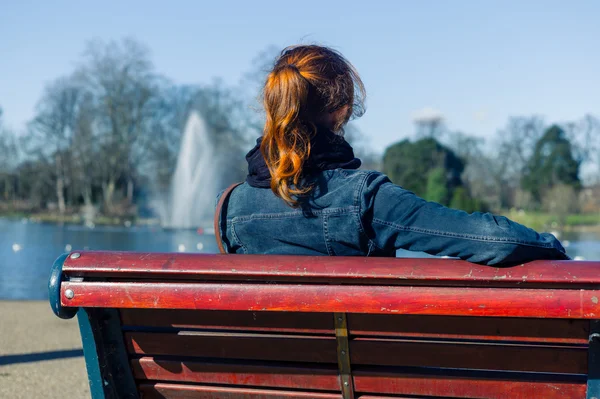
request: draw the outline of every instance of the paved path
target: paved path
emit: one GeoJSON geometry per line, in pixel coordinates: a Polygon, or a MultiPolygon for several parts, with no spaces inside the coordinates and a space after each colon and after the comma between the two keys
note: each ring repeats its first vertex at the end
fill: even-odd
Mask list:
{"type": "Polygon", "coordinates": [[[15,399],[28,398],[68,399],[90,398],[85,365],[81,350],[81,342],[76,318],[69,320],[62,320],[54,316],[47,301],[0,301],[0,398],[15,399]]]}

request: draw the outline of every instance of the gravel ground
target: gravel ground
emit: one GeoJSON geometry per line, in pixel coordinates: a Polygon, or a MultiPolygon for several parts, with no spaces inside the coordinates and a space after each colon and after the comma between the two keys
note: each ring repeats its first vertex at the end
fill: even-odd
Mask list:
{"type": "Polygon", "coordinates": [[[47,301],[0,301],[0,398],[5,399],[35,398],[62,399],[66,398],[73,399],[90,397],[84,360],[81,351],[81,341],[76,318],[65,320],[57,318],[52,312],[47,301]]]}

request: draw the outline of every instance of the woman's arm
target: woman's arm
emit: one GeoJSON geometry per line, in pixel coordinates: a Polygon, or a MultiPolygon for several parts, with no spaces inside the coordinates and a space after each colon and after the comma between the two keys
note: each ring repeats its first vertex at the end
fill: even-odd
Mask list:
{"type": "Polygon", "coordinates": [[[448,208],[436,203],[426,201],[412,193],[394,184],[383,174],[373,173],[368,176],[362,189],[361,217],[364,229],[374,245],[384,250],[401,249],[425,252],[434,255],[456,257],[472,262],[489,265],[513,264],[538,259],[569,259],[559,241],[549,233],[540,234],[535,231],[501,216],[477,212],[472,214],[448,208]]]}

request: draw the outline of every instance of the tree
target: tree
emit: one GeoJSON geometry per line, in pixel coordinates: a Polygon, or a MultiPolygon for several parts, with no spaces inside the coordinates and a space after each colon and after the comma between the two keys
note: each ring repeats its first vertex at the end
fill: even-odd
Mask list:
{"type": "Polygon", "coordinates": [[[72,162],[71,175],[74,196],[73,201],[74,203],[80,195],[86,207],[91,207],[93,203],[93,189],[95,181],[98,176],[94,163],[99,157],[96,135],[94,131],[94,100],[92,94],[88,92],[84,92],[81,97],[73,128],[73,135],[71,149],[71,158],[72,162]]]}
{"type": "Polygon", "coordinates": [[[533,149],[543,134],[545,129],[545,125],[543,119],[537,116],[529,117],[514,117],[510,118],[506,127],[498,132],[499,142],[495,145],[499,149],[498,156],[503,166],[505,178],[512,180],[512,184],[516,187],[518,187],[520,179],[532,154],[533,149]]]}
{"type": "Polygon", "coordinates": [[[280,49],[274,45],[270,45],[260,52],[251,62],[251,66],[248,72],[244,74],[235,91],[242,100],[243,106],[243,119],[246,125],[245,130],[252,136],[257,136],[261,135],[265,120],[264,111],[262,101],[262,90],[267,76],[272,69],[276,60],[280,54],[280,49]]]}
{"type": "Polygon", "coordinates": [[[52,180],[53,172],[53,165],[48,164],[46,159],[42,158],[40,159],[27,159],[20,163],[16,169],[15,174],[18,178],[16,186],[16,194],[18,198],[26,200],[29,205],[30,209],[36,209],[47,206],[47,198],[53,198],[56,194],[56,188],[52,180]]]}
{"type": "Polygon", "coordinates": [[[56,80],[47,86],[41,99],[38,103],[35,117],[29,124],[27,137],[28,151],[52,166],[53,170],[52,178],[54,182],[56,196],[59,212],[64,215],[66,208],[65,195],[70,169],[71,146],[76,118],[78,104],[82,90],[70,77],[63,77],[56,80]]]}
{"type": "Polygon", "coordinates": [[[379,170],[381,167],[381,155],[376,153],[372,148],[364,134],[362,133],[354,123],[350,122],[344,129],[344,138],[353,148],[355,156],[361,160],[361,169],[368,170],[379,170]]]}
{"type": "Polygon", "coordinates": [[[477,211],[484,212],[488,212],[488,207],[486,203],[477,197],[473,197],[465,187],[457,187],[454,191],[450,204],[450,208],[459,209],[471,213],[477,211]]]}
{"type": "Polygon", "coordinates": [[[221,156],[217,157],[215,168],[219,170],[227,171],[218,184],[222,189],[234,182],[243,180],[248,172],[244,154],[254,143],[256,136],[248,134],[248,115],[246,111],[244,102],[238,98],[234,90],[224,85],[220,80],[216,80],[210,85],[201,88],[194,102],[193,107],[204,118],[210,133],[210,137],[213,143],[215,153],[221,156]]]}
{"type": "Polygon", "coordinates": [[[583,176],[583,180],[590,184],[600,183],[600,120],[592,115],[588,114],[578,121],[566,123],[563,127],[569,140],[572,145],[574,158],[582,165],[582,169],[586,170],[588,174],[583,176]],[[585,169],[585,165],[590,166],[585,169]]]}
{"type": "Polygon", "coordinates": [[[6,202],[13,197],[15,189],[14,186],[14,171],[18,162],[18,148],[16,139],[10,130],[3,125],[2,116],[3,112],[0,106],[0,195],[6,202]]]}
{"type": "Polygon", "coordinates": [[[474,188],[473,192],[476,198],[483,198],[497,209],[513,208],[518,189],[521,185],[521,179],[526,165],[531,155],[533,147],[544,131],[544,124],[543,119],[537,116],[529,117],[511,117],[505,127],[497,131],[497,139],[493,146],[493,153],[485,156],[478,163],[477,170],[481,180],[486,182],[483,187],[474,188]]]}
{"type": "Polygon", "coordinates": [[[150,138],[142,136],[148,129],[152,114],[151,100],[157,95],[156,81],[157,77],[154,72],[154,67],[149,58],[149,52],[142,44],[130,39],[126,39],[119,42],[107,42],[97,41],[89,43],[85,52],[84,62],[79,71],[86,82],[86,86],[93,96],[95,105],[95,118],[98,129],[99,150],[102,161],[98,165],[102,178],[102,190],[105,209],[110,213],[113,209],[113,199],[118,179],[123,177],[126,181],[126,196],[130,204],[133,200],[134,181],[136,168],[145,152],[145,144],[150,138]]]}
{"type": "Polygon", "coordinates": [[[573,186],[559,183],[546,191],[546,194],[542,200],[542,204],[545,211],[549,212],[558,218],[558,223],[563,226],[566,224],[567,217],[570,213],[579,211],[578,206],[578,200],[576,191],[573,186]]]}
{"type": "Polygon", "coordinates": [[[427,185],[425,194],[424,198],[429,201],[432,201],[443,204],[448,204],[449,196],[449,192],[446,179],[445,173],[445,169],[437,167],[430,171],[427,177],[427,185]]]}
{"type": "MultiPolygon", "coordinates": [[[[464,161],[466,165],[461,177],[465,188],[464,193],[458,193],[461,199],[459,203],[464,204],[463,198],[464,194],[470,198],[475,198],[479,200],[478,204],[485,208],[484,203],[494,204],[498,206],[500,194],[495,182],[494,171],[494,163],[492,157],[485,152],[483,147],[485,143],[483,138],[473,136],[460,132],[449,132],[445,137],[445,141],[450,149],[459,157],[464,161]]],[[[457,206],[457,208],[466,210],[464,205],[457,206]]],[[[474,210],[482,209],[473,204],[474,210]]]]}
{"type": "Polygon", "coordinates": [[[448,192],[452,193],[454,188],[462,185],[461,176],[464,169],[464,163],[455,153],[432,138],[425,138],[413,143],[407,140],[389,146],[386,150],[383,157],[383,172],[395,183],[423,197],[427,194],[427,182],[430,171],[440,167],[444,172],[444,176],[448,192]]]}
{"type": "Polygon", "coordinates": [[[581,184],[578,176],[580,163],[574,159],[572,146],[563,129],[557,125],[553,125],[546,130],[543,136],[539,139],[535,145],[533,154],[526,166],[522,182],[523,188],[531,192],[534,199],[539,203],[548,190],[559,184],[570,186],[577,190],[581,184]]]}
{"type": "Polygon", "coordinates": [[[141,166],[141,172],[147,175],[151,182],[153,191],[161,196],[169,190],[171,179],[174,173],[181,141],[182,133],[189,113],[199,92],[200,88],[188,85],[176,85],[164,79],[159,85],[159,95],[153,98],[151,106],[153,110],[148,136],[152,139],[147,141],[147,156],[141,166]]]}

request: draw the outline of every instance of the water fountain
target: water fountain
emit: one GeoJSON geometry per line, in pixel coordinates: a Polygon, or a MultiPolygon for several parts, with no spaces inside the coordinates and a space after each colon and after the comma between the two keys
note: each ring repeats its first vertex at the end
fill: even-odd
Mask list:
{"type": "Polygon", "coordinates": [[[163,213],[162,221],[163,227],[174,228],[197,228],[203,226],[210,226],[214,210],[214,203],[219,185],[218,160],[208,126],[198,112],[192,111],[188,118],[183,134],[175,172],[172,179],[168,204],[163,213]]]}

